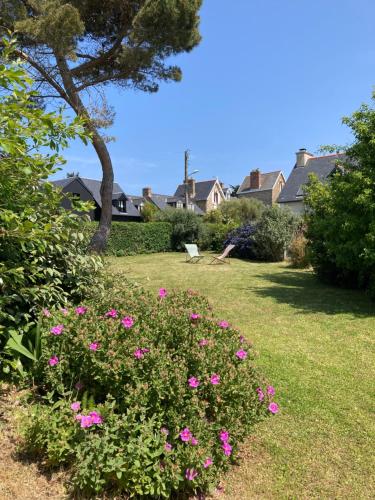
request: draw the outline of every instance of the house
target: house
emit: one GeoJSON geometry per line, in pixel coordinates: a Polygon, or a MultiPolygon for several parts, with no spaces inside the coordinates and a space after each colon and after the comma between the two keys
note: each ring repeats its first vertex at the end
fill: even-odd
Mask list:
{"type": "MultiPolygon", "coordinates": [[[[185,197],[173,196],[153,193],[151,187],[145,187],[142,191],[142,196],[129,196],[136,208],[141,212],[143,207],[146,202],[151,203],[155,206],[160,210],[167,208],[177,208],[181,209],[186,208],[185,197]]],[[[189,210],[193,211],[199,215],[203,215],[204,213],[200,208],[193,200],[189,199],[189,210]]]]}
{"type": "MultiPolygon", "coordinates": [[[[229,195],[227,189],[224,193],[225,186],[220,181],[216,179],[204,181],[195,181],[195,179],[189,178],[187,188],[188,188],[189,200],[198,206],[204,213],[216,209],[223,201],[227,200],[229,195]]],[[[180,184],[177,189],[174,196],[180,199],[184,199],[186,186],[185,184],[180,184]]]]}
{"type": "Polygon", "coordinates": [[[280,170],[272,172],[263,173],[258,169],[251,171],[249,175],[245,177],[237,192],[237,197],[241,198],[242,197],[258,199],[267,205],[271,205],[275,204],[281,191],[285,185],[285,179],[283,174],[280,170]]]}
{"type": "Polygon", "coordinates": [[[340,153],[322,156],[315,156],[302,147],[296,154],[296,162],[278,199],[278,204],[283,207],[289,207],[294,213],[299,214],[304,213],[304,185],[309,181],[309,174],[314,174],[323,182],[327,180],[337,166],[337,161],[344,158],[344,154],[340,153]]]}
{"type": "MultiPolygon", "coordinates": [[[[62,193],[70,193],[77,196],[83,201],[92,201],[96,207],[89,213],[91,220],[99,221],[101,213],[101,197],[100,195],[101,181],[74,176],[59,180],[52,181],[53,184],[61,189],[62,193]]],[[[137,222],[141,220],[141,216],[139,212],[132,202],[117,183],[113,183],[112,206],[112,221],[132,221],[137,222]]],[[[70,200],[65,196],[62,200],[62,206],[67,209],[71,208],[70,200]]]]}

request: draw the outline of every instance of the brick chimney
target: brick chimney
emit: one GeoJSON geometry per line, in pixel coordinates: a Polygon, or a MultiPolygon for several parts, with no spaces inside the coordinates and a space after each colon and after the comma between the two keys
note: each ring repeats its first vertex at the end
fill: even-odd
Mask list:
{"type": "Polygon", "coordinates": [[[188,187],[189,197],[191,198],[195,198],[196,194],[196,188],[195,183],[196,183],[195,179],[189,178],[188,181],[188,187]]]}
{"type": "Polygon", "coordinates": [[[151,197],[152,192],[151,187],[146,187],[145,188],[144,187],[142,191],[142,195],[144,198],[148,198],[151,197]]]}
{"type": "Polygon", "coordinates": [[[296,167],[305,167],[307,163],[307,162],[310,158],[314,157],[314,155],[308,152],[305,148],[301,148],[297,153],[296,151],[296,167]]]}
{"type": "Polygon", "coordinates": [[[250,189],[260,189],[261,185],[261,174],[259,169],[257,169],[250,172],[250,189]]]}

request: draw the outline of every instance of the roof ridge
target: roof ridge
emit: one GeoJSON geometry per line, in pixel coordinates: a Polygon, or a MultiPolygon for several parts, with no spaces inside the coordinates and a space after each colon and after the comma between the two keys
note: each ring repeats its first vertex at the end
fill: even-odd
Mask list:
{"type": "Polygon", "coordinates": [[[317,159],[326,158],[332,157],[335,156],[345,155],[346,153],[342,152],[344,153],[335,153],[327,155],[316,156],[310,157],[308,161],[317,159]]]}

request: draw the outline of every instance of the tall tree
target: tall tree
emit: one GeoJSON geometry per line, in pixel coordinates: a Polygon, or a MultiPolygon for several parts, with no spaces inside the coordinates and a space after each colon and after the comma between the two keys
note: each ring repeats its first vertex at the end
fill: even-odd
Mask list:
{"type": "Polygon", "coordinates": [[[85,119],[86,127],[92,138],[92,142],[101,164],[103,173],[101,192],[102,207],[100,223],[91,243],[92,250],[100,252],[105,248],[110,229],[112,213],[113,166],[101,128],[111,122],[111,116],[102,112],[107,109],[102,88],[112,83],[123,88],[131,88],[149,92],[157,92],[160,81],[181,81],[181,71],[179,67],[168,64],[168,59],[176,54],[192,50],[200,41],[198,13],[203,0],[1,0],[0,5],[0,30],[17,31],[20,46],[17,55],[27,62],[43,97],[47,99],[63,99],[77,115],[85,119]],[[90,106],[94,90],[96,102],[100,100],[100,105],[90,106]]]}

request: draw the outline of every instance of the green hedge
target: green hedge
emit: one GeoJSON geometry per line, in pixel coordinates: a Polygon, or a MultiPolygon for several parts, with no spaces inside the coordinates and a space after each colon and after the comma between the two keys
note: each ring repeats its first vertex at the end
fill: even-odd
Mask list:
{"type": "MultiPolygon", "coordinates": [[[[107,249],[108,254],[120,256],[171,251],[171,241],[172,227],[170,223],[162,222],[150,222],[146,223],[130,222],[112,222],[111,231],[107,249]]],[[[97,222],[92,222],[91,225],[94,231],[97,225],[97,222]]]]}

